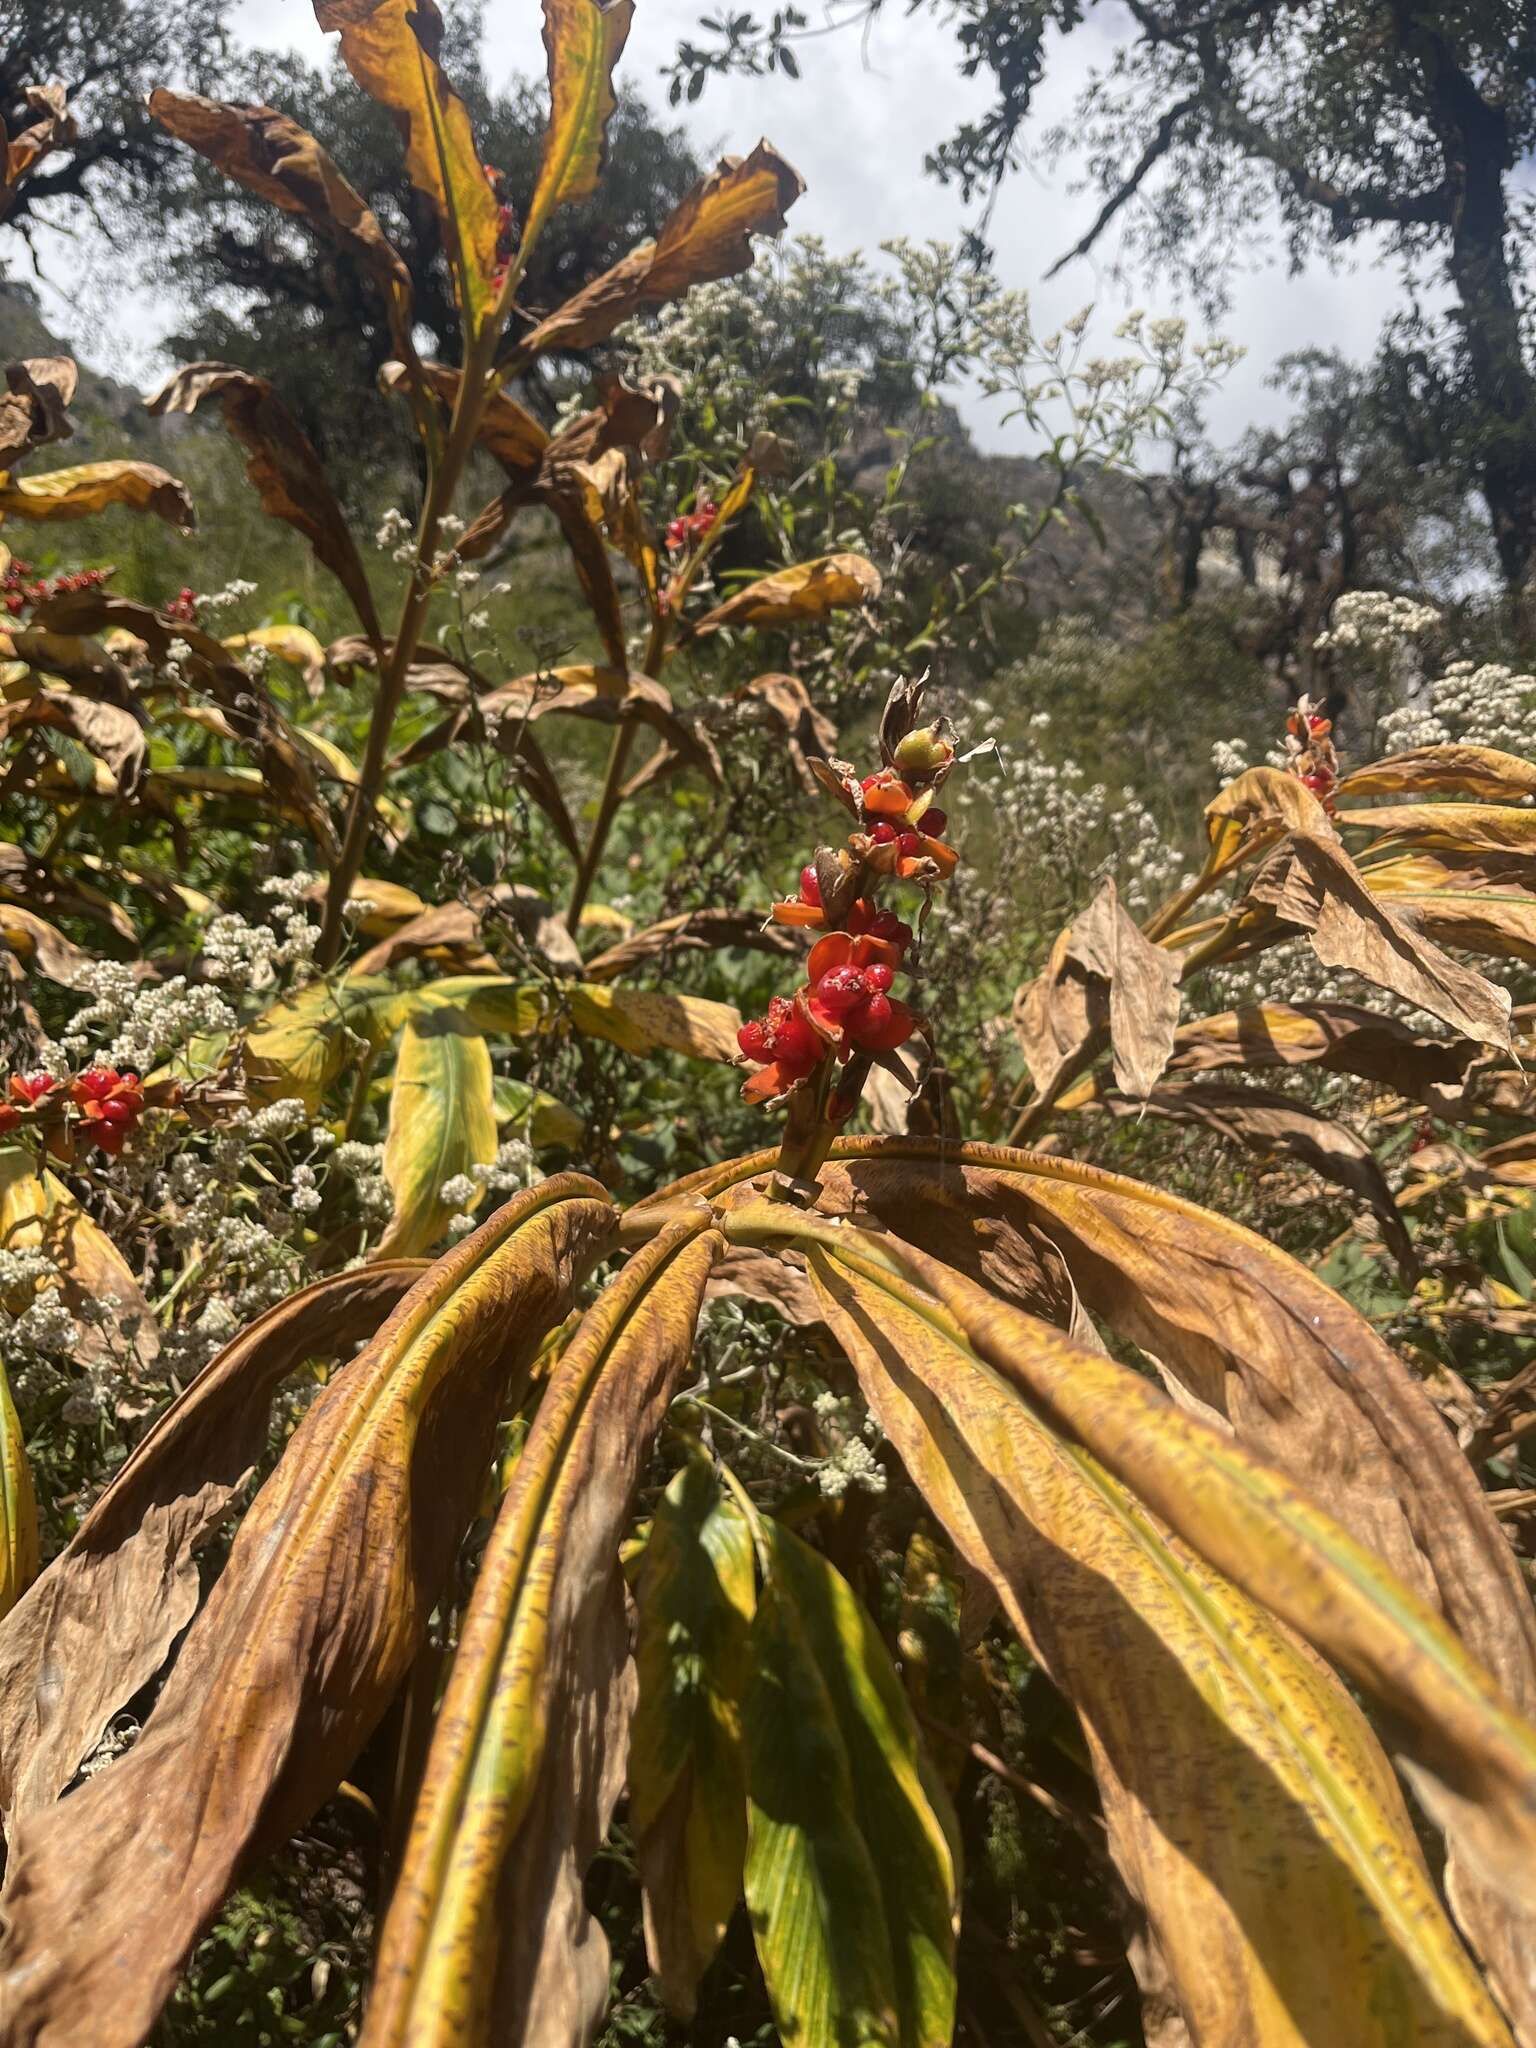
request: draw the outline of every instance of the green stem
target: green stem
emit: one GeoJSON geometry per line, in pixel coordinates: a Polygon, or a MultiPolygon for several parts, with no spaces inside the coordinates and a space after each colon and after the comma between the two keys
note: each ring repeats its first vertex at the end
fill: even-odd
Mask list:
{"type": "MultiPolygon", "coordinates": [[[[615,817],[621,804],[624,778],[635,738],[635,725],[621,722],[614,733],[593,827],[579,867],[566,917],[567,929],[574,935],[600,866],[615,817]]],[[[658,677],[666,656],[670,629],[665,614],[653,620],[641,674],[653,680],[658,677]]]]}

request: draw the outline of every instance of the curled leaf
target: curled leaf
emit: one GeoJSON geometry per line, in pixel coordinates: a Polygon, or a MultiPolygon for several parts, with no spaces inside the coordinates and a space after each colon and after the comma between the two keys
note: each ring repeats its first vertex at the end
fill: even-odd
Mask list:
{"type": "Polygon", "coordinates": [[[228,429],[247,452],[247,476],[257,491],[264,511],[299,530],[321,563],[335,575],[351,599],[368,634],[377,640],[382,632],[360,556],[315,449],[267,379],[224,364],[200,362],[181,367],[144,402],[150,414],[192,413],[205,398],[218,400],[228,429]]]}
{"type": "Polygon", "coordinates": [[[611,78],[629,32],[634,12],[632,0],[543,0],[543,38],[547,55],[551,103],[538,176],[524,222],[521,249],[526,257],[553,213],[561,205],[588,197],[596,190],[603,166],[607,126],[617,108],[611,78]]]}
{"type": "Polygon", "coordinates": [[[607,338],[620,324],[645,307],[667,303],[699,284],[738,274],[752,266],[751,235],[780,233],[786,213],[805,189],[797,173],[764,140],[744,159],[725,158],[716,170],[692,188],[665,223],[657,240],[640,246],[574,296],[526,335],[518,352],[526,357],[549,349],[585,350],[607,338]]]}
{"type": "Polygon", "coordinates": [[[611,1244],[613,1211],[595,1183],[564,1175],[520,1196],[419,1280],[372,1343],[314,1402],[245,1518],[207,1603],[190,1628],[144,1733],[130,1753],[58,1806],[31,1815],[15,1829],[0,1966],[8,2023],[41,2043],[90,2040],[95,2048],[137,2048],[149,2033],[192,1943],[247,1860],[280,1841],[334,1789],[410,1667],[485,1479],[496,1420],[547,1331],[566,1314],[582,1271],[611,1244]],[[125,1868],[136,1872],[132,1887],[112,1881],[125,1868]]]}
{"type": "Polygon", "coordinates": [[[412,285],[407,266],[388,240],[376,216],[315,138],[289,117],[267,106],[228,103],[158,87],[149,97],[149,112],[171,133],[246,188],[306,222],[331,243],[355,257],[372,276],[384,296],[397,349],[409,350],[412,313],[412,285]]]}
{"type": "Polygon", "coordinates": [[[745,586],[701,618],[693,630],[700,634],[724,627],[780,628],[808,619],[824,618],[831,610],[875,602],[883,587],[879,571],[863,556],[843,552],[766,575],[745,586]]]}
{"type": "Polygon", "coordinates": [[[0,476],[0,517],[13,516],[36,522],[68,521],[89,517],[117,504],[148,512],[185,531],[195,525],[195,510],[183,486],[171,474],[149,462],[112,459],[29,476],[0,476]]]}

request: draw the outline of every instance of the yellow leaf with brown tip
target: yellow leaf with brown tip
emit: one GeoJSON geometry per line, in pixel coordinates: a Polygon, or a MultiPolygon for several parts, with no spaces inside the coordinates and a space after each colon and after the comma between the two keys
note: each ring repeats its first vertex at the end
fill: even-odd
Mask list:
{"type": "Polygon", "coordinates": [[[604,160],[607,126],[617,108],[611,78],[633,20],[633,0],[611,0],[604,6],[596,0],[543,0],[543,38],[547,55],[551,105],[537,182],[525,216],[520,253],[525,258],[559,205],[590,196],[597,188],[604,160]]]}

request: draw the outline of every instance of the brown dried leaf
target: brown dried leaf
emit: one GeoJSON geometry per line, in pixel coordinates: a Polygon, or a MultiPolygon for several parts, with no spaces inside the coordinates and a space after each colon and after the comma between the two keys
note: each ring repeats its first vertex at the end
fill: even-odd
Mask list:
{"type": "Polygon", "coordinates": [[[147,768],[148,753],[141,724],[128,710],[71,692],[45,689],[0,705],[0,741],[15,732],[44,727],[65,733],[84,746],[111,770],[121,796],[133,797],[147,768]]]}
{"type": "Polygon", "coordinates": [[[1467,1073],[1481,1051],[1471,1039],[1436,1039],[1415,1032],[1396,1019],[1342,1002],[1299,1003],[1257,1003],[1185,1023],[1176,1033],[1168,1073],[1202,1073],[1234,1066],[1249,1070],[1315,1064],[1327,1070],[1351,1074],[1422,1101],[1445,1117],[1464,1113],[1467,1073]]]}
{"type": "Polygon", "coordinates": [[[756,912],[726,908],[705,908],[669,918],[630,935],[585,963],[584,979],[601,983],[616,979],[653,960],[670,960],[675,953],[743,947],[782,956],[799,954],[801,947],[782,927],[765,926],[756,912]]]}
{"type": "Polygon", "coordinates": [[[352,535],[312,443],[266,379],[215,361],[184,365],[144,401],[150,414],[192,413],[205,398],[219,401],[228,430],[247,452],[246,474],[258,493],[263,510],[300,531],[321,563],[342,583],[368,636],[378,641],[381,629],[372,593],[352,535]]]}
{"type": "Polygon", "coordinates": [[[287,116],[267,106],[232,104],[158,88],[149,97],[149,111],[173,136],[192,147],[232,179],[291,214],[299,216],[334,245],[356,258],[375,280],[387,306],[395,347],[409,352],[413,298],[410,271],[386,237],[376,216],[315,138],[287,116]]]}
{"type": "Polygon", "coordinates": [[[405,1261],[329,1276],[268,1310],[235,1338],[167,1409],[110,1482],[65,1548],[0,1625],[0,1811],[10,1820],[53,1803],[117,1710],[153,1677],[200,1602],[196,1553],[216,1531],[227,1508],[266,1446],[272,1399],[282,1381],[307,1359],[339,1358],[372,1334],[423,1269],[423,1262],[405,1261]],[[49,1673],[68,1671],[67,1686],[52,1684],[49,1673]]]}
{"type": "Polygon", "coordinates": [[[799,176],[764,140],[744,160],[728,158],[685,196],[654,242],[642,245],[584,288],[525,336],[519,353],[526,356],[550,349],[576,351],[591,348],[644,306],[663,304],[700,284],[740,273],[751,267],[753,233],[778,234],[785,224],[785,214],[805,189],[799,176]]]}
{"type": "Polygon", "coordinates": [[[0,399],[0,471],[11,469],[20,457],[40,446],[71,437],[74,430],[66,409],[74,394],[78,375],[75,363],[65,356],[10,361],[5,368],[6,395],[0,399]]]}
{"type": "Polygon", "coordinates": [[[1341,778],[1336,795],[1345,798],[1428,791],[1461,793],[1494,802],[1515,803],[1536,794],[1536,764],[1493,748],[1453,744],[1420,747],[1371,763],[1341,778]]]}
{"type": "Polygon", "coordinates": [[[139,2048],[174,1985],[182,1960],[242,1867],[281,1842],[335,1787],[410,1667],[485,1479],[497,1418],[547,1330],[565,1315],[582,1272],[612,1244],[614,1212],[596,1183],[562,1175],[519,1197],[421,1277],[368,1348],[316,1400],[245,1518],[227,1561],[135,1748],[61,1804],[23,1820],[10,1843],[6,1922],[0,1953],[8,2025],[42,2048],[139,2048]]]}
{"type": "Polygon", "coordinates": [[[1045,972],[1018,993],[1012,1016],[1036,1089],[1047,1095],[1063,1074],[1081,1066],[1107,1031],[1117,1084],[1125,1093],[1144,1098],[1156,1084],[1171,1054],[1178,1017],[1179,966],[1175,955],[1147,940],[1119,902],[1113,880],[1106,880],[1091,904],[1057,938],[1045,972]]]}
{"type": "Polygon", "coordinates": [[[781,628],[807,619],[823,618],[834,609],[873,603],[881,596],[882,580],[878,571],[864,556],[842,552],[768,574],[740,589],[696,622],[694,633],[701,634],[725,627],[781,628]]]}
{"type": "Polygon", "coordinates": [[[1479,1042],[1508,1048],[1510,997],[1471,969],[1452,959],[1372,891],[1331,831],[1325,836],[1298,830],[1249,883],[1248,901],[1268,907],[1284,923],[1306,932],[1316,955],[1325,966],[1351,969],[1479,1042]]]}
{"type": "Polygon", "coordinates": [[[838,745],[838,733],[831,720],[815,708],[803,683],[792,674],[768,673],[756,678],[735,692],[735,702],[762,704],[782,730],[789,758],[804,791],[812,797],[818,794],[822,785],[810,764],[812,759],[828,760],[838,745]]]}
{"type": "Polygon", "coordinates": [[[526,2043],[575,2044],[590,2039],[608,1999],[608,1943],[583,1898],[583,1881],[623,1786],[627,1730],[636,1697],[619,1553],[634,1487],[690,1353],[705,1282],[723,1241],[702,1216],[670,1227],[638,1253],[583,1319],[551,1377],[500,1509],[466,1616],[402,1867],[384,1926],[363,2048],[453,2048],[494,2038],[526,2043]]]}
{"type": "Polygon", "coordinates": [[[1139,1115],[1143,1109],[1174,1121],[1192,1122],[1261,1154],[1283,1152],[1368,1204],[1381,1225],[1382,1237],[1410,1283],[1417,1277],[1419,1263],[1383,1171],[1368,1145],[1338,1122],[1282,1094],[1235,1085],[1200,1083],[1158,1087],[1141,1103],[1108,1098],[1107,1105],[1116,1115],[1139,1115]]]}
{"type": "Polygon", "coordinates": [[[1363,810],[1339,811],[1336,822],[1341,826],[1368,829],[1403,847],[1446,850],[1460,855],[1509,852],[1529,855],[1536,851],[1536,809],[1508,805],[1447,802],[1428,804],[1382,805],[1363,810]]]}

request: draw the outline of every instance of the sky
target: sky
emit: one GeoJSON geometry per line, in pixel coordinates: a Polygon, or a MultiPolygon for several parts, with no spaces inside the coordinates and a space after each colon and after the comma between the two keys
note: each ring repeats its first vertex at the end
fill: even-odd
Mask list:
{"type": "MultiPolygon", "coordinates": [[[[987,101],[986,85],[958,75],[956,42],[925,12],[911,18],[895,0],[864,39],[853,29],[806,46],[801,79],[712,80],[698,104],[682,113],[699,147],[744,152],[763,134],[801,171],[808,189],[791,216],[791,231],[820,234],[834,250],[875,249],[890,237],[957,239],[968,219],[957,192],[924,175],[922,156],[987,101]]],[[[1304,345],[1330,346],[1358,360],[1369,355],[1398,290],[1391,266],[1372,266],[1365,242],[1354,245],[1351,268],[1334,272],[1319,261],[1294,278],[1279,247],[1257,251],[1251,268],[1233,281],[1231,310],[1220,326],[1248,352],[1204,409],[1215,441],[1232,442],[1250,425],[1281,420],[1288,405],[1266,382],[1279,356],[1304,345]]],[[[1092,219],[1097,195],[1075,190],[1073,168],[1032,165],[1013,173],[996,204],[990,233],[1002,281],[1031,290],[1041,333],[1092,303],[1107,353],[1114,326],[1133,303],[1153,313],[1188,313],[1196,331],[1203,323],[1163,284],[1115,284],[1088,258],[1047,282],[1043,274],[1092,219]]],[[[115,297],[109,313],[74,301],[69,282],[79,256],[67,247],[53,247],[44,260],[54,287],[44,292],[50,317],[89,362],[141,381],[155,374],[155,341],[174,325],[175,308],[151,282],[115,297]]],[[[664,64],[710,6],[707,0],[638,0],[621,73],[656,105],[665,98],[664,64]]],[[[1102,8],[1051,53],[1037,107],[1040,132],[1069,113],[1088,68],[1108,55],[1116,28],[1113,11],[1102,8]]],[[[543,72],[539,0],[487,0],[487,70],[493,83],[543,72]]],[[[319,33],[309,0],[240,0],[233,17],[237,31],[252,47],[294,47],[319,62],[334,39],[319,33]]],[[[967,397],[960,407],[982,448],[1028,453],[1029,432],[1003,426],[984,400],[967,397]]]]}

